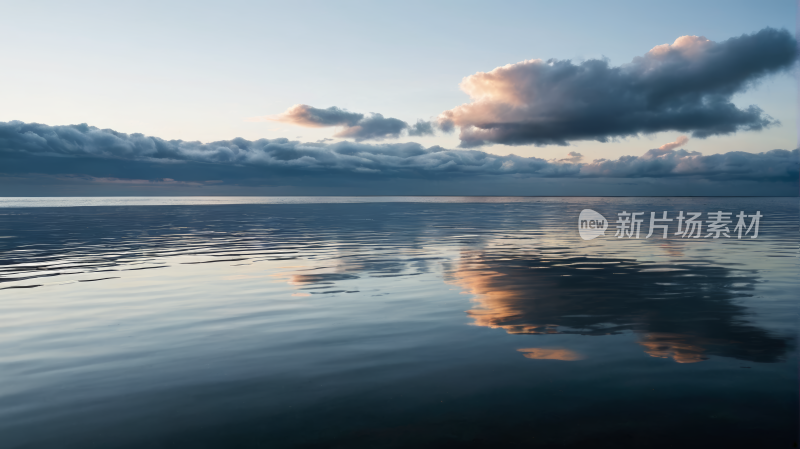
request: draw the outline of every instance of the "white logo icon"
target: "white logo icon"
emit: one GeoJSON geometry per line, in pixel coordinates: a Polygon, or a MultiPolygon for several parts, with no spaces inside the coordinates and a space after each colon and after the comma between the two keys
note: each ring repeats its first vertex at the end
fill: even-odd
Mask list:
{"type": "Polygon", "coordinates": [[[600,214],[590,209],[585,209],[581,211],[579,218],[579,232],[582,239],[587,240],[591,240],[601,235],[605,235],[605,232],[608,227],[608,221],[600,214]]]}

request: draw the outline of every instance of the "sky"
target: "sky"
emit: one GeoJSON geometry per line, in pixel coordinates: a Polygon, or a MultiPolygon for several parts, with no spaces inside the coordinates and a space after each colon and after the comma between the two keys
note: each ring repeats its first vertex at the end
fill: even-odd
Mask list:
{"type": "Polygon", "coordinates": [[[0,23],[0,194],[4,196],[71,194],[482,194],[518,195],[733,194],[797,195],[797,89],[794,57],[797,4],[793,1],[740,2],[730,0],[697,2],[585,1],[551,2],[353,2],[4,2],[0,23]]]}

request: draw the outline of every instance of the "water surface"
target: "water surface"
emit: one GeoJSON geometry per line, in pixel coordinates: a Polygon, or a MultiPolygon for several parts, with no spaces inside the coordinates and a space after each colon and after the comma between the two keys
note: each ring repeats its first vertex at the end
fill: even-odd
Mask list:
{"type": "Polygon", "coordinates": [[[575,447],[792,447],[797,440],[798,379],[796,358],[798,215],[797,198],[371,198],[237,199],[1,199],[0,212],[0,439],[9,448],[178,448],[575,447]],[[616,239],[612,225],[604,237],[584,242],[577,233],[577,216],[588,207],[613,220],[620,211],[701,211],[762,212],[759,239],[616,239]]]}

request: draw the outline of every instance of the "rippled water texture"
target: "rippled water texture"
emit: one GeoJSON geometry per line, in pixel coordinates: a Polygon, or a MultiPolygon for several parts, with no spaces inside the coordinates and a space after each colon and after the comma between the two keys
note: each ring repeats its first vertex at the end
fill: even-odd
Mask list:
{"type": "Polygon", "coordinates": [[[6,448],[577,448],[629,448],[792,447],[797,440],[798,386],[796,346],[798,271],[798,203],[796,198],[633,198],[438,198],[305,199],[210,200],[181,205],[181,199],[47,200],[2,199],[0,207],[0,447],[6,448]],[[762,212],[758,239],[616,239],[613,222],[605,236],[586,242],[577,235],[577,216],[588,207],[615,221],[620,211],[701,211],[762,212]]]}

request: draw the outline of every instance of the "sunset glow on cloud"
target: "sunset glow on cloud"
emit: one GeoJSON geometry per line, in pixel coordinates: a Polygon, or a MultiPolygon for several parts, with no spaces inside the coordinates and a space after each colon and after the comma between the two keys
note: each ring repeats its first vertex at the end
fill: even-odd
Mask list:
{"type": "Polygon", "coordinates": [[[277,115],[263,117],[264,120],[280,122],[298,126],[311,127],[342,127],[333,137],[351,138],[357,141],[368,140],[381,140],[385,138],[398,138],[404,133],[411,136],[418,136],[431,135],[434,131],[431,123],[419,120],[416,124],[412,125],[395,118],[387,118],[379,113],[364,114],[349,112],[334,106],[324,109],[317,108],[301,104],[296,104],[283,113],[277,115]]]}
{"type": "Polygon", "coordinates": [[[661,150],[671,150],[675,148],[681,147],[687,143],[689,139],[685,136],[679,136],[675,141],[671,142],[665,144],[660,146],[658,149],[661,150]]]}
{"type": "MultiPolygon", "coordinates": [[[[607,58],[589,58],[579,62],[568,59],[529,59],[466,76],[459,85],[470,101],[439,113],[433,109],[414,122],[390,116],[391,106],[380,112],[355,112],[339,105],[320,108],[298,102],[278,114],[248,117],[247,123],[274,122],[326,134],[303,142],[302,136],[247,139],[239,137],[206,142],[158,137],[86,125],[51,125],[18,121],[0,122],[0,155],[4,161],[1,174],[10,183],[25,177],[45,176],[51,179],[122,185],[175,186],[278,186],[313,192],[336,183],[375,193],[375,183],[386,182],[395,194],[430,181],[449,193],[460,192],[453,179],[477,189],[485,182],[494,183],[502,193],[531,193],[519,183],[531,179],[570,179],[569,186],[585,186],[578,194],[597,193],[585,180],[685,179],[703,189],[715,182],[714,192],[736,195],[751,191],[755,183],[775,195],[796,194],[800,162],[796,147],[763,147],[734,151],[721,146],[714,153],[699,151],[702,141],[714,136],[739,135],[781,127],[781,122],[757,105],[736,105],[732,100],[771,75],[789,71],[797,59],[796,40],[787,30],[767,28],[716,42],[702,36],[682,35],[669,44],[657,45],[625,64],[613,66],[607,58]],[[647,137],[673,131],[687,133],[664,145],[644,143],[634,151],[608,156],[580,149],[542,154],[533,147],[574,146],[579,142],[619,143],[619,139],[647,137]],[[525,152],[498,154],[495,146],[528,146],[525,152]],[[427,142],[445,138],[459,140],[449,147],[427,142]],[[684,149],[692,136],[692,151],[684,149]],[[359,184],[369,177],[371,187],[359,184]]],[[[546,189],[538,194],[575,194],[562,186],[559,190],[546,189]]]]}
{"type": "Polygon", "coordinates": [[[684,35],[671,44],[660,45],[625,65],[613,68],[607,60],[592,59],[576,64],[569,60],[528,60],[468,76],[461,82],[461,88],[473,101],[443,112],[439,117],[440,123],[460,127],[461,147],[473,147],[493,143],[512,145],[564,145],[573,140],[594,140],[605,143],[612,138],[664,131],[690,132],[700,138],[743,131],[756,131],[775,125],[775,121],[756,105],[738,109],[731,101],[732,95],[745,91],[763,76],[786,69],[794,63],[796,56],[795,40],[789,32],[766,28],[758,32],[716,43],[702,37],[684,35]]]}

